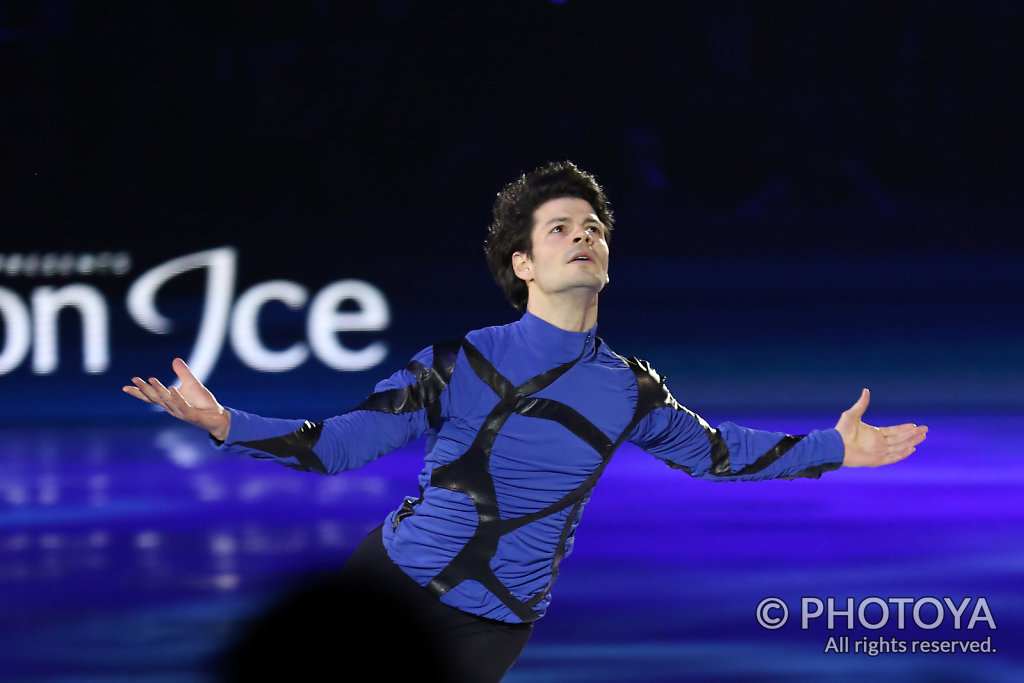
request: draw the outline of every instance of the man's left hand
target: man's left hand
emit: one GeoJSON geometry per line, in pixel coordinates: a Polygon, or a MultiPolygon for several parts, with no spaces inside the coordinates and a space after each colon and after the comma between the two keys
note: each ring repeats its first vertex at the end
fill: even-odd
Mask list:
{"type": "Polygon", "coordinates": [[[870,400],[870,392],[864,388],[861,397],[851,408],[843,412],[835,427],[841,436],[845,447],[843,466],[850,467],[873,467],[890,464],[902,460],[915,451],[917,445],[926,439],[928,427],[909,424],[879,428],[864,423],[862,419],[870,400]]]}

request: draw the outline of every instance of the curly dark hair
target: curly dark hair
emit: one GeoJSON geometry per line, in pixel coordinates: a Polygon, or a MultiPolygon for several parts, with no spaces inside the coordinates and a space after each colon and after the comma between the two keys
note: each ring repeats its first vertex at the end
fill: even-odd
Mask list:
{"type": "Polygon", "coordinates": [[[502,289],[511,305],[519,312],[525,312],[528,295],[527,284],[514,273],[511,258],[515,252],[523,252],[532,257],[532,233],[535,209],[549,200],[567,197],[583,199],[589,203],[606,229],[606,239],[610,241],[613,224],[613,214],[603,190],[592,175],[581,170],[571,161],[549,163],[521,176],[507,185],[498,193],[493,209],[494,222],[489,226],[484,248],[493,277],[502,289]]]}

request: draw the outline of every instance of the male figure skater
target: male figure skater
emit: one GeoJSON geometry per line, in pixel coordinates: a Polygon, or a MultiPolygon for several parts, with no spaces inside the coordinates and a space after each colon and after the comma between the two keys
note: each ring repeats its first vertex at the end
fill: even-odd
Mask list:
{"type": "Polygon", "coordinates": [[[377,385],[375,392],[353,411],[319,422],[264,418],[221,406],[179,358],[172,362],[181,389],[135,377],[124,391],[210,433],[219,447],[326,475],[356,468],[427,433],[428,443],[418,498],[409,498],[363,541],[345,568],[393,578],[438,639],[455,649],[448,655],[468,681],[498,681],[518,658],[530,635],[533,621],[544,615],[561,559],[571,551],[574,530],[596,481],[618,446],[627,440],[693,477],[724,481],[811,477],[839,468],[889,464],[907,457],[926,436],[927,428],[909,424],[878,429],[861,421],[870,399],[867,389],[833,428],[796,436],[747,429],[728,422],[714,428],[675,401],[659,375],[647,362],[619,356],[596,336],[599,294],[608,282],[609,246],[614,216],[596,179],[569,162],[551,163],[513,181],[498,194],[485,249],[494,277],[522,318],[513,324],[470,331],[464,338],[423,349],[407,367],[377,385]]]}

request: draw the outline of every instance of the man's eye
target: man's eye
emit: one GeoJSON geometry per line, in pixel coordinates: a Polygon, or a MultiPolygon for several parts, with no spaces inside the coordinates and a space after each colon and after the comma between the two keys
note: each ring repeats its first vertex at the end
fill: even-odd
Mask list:
{"type": "Polygon", "coordinates": [[[552,230],[552,232],[561,232],[563,227],[564,226],[555,226],[552,230]]]}

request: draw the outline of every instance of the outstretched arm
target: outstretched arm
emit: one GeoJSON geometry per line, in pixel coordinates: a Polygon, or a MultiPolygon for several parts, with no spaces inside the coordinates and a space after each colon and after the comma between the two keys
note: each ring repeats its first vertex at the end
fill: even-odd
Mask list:
{"type": "Polygon", "coordinates": [[[641,403],[654,406],[638,423],[629,436],[629,440],[672,467],[682,469],[694,477],[716,480],[754,480],[776,478],[815,477],[840,467],[875,466],[895,462],[908,456],[927,435],[927,427],[910,424],[881,428],[862,423],[862,418],[869,402],[869,394],[865,388],[856,404],[843,413],[835,429],[817,430],[805,435],[794,435],[750,429],[728,422],[713,428],[699,416],[676,402],[658,374],[648,367],[651,381],[641,382],[641,403]]]}
{"type": "Polygon", "coordinates": [[[431,429],[437,429],[445,414],[442,404],[458,353],[458,345],[440,344],[421,350],[408,366],[376,385],[375,392],[355,409],[319,422],[297,419],[268,418],[221,406],[210,391],[198,381],[181,359],[174,359],[172,366],[181,382],[180,388],[167,388],[154,377],[146,381],[138,377],[132,378],[132,386],[123,387],[124,392],[144,402],[158,405],[174,417],[208,431],[218,447],[260,459],[268,459],[290,468],[329,474],[357,468],[412,441],[431,429]]]}
{"type": "Polygon", "coordinates": [[[843,412],[835,427],[842,439],[845,448],[843,466],[850,467],[874,467],[897,462],[909,456],[926,437],[928,431],[928,427],[909,424],[879,428],[864,423],[862,419],[870,400],[870,392],[865,388],[857,402],[849,409],[843,412]]]}
{"type": "Polygon", "coordinates": [[[147,383],[139,377],[132,377],[133,386],[123,386],[122,391],[142,401],[160,406],[168,413],[176,418],[210,432],[211,436],[220,441],[226,440],[230,426],[230,413],[218,403],[214,396],[192,373],[185,362],[180,358],[175,358],[172,363],[172,367],[181,383],[180,389],[175,387],[167,388],[155,377],[151,377],[147,383]]]}

